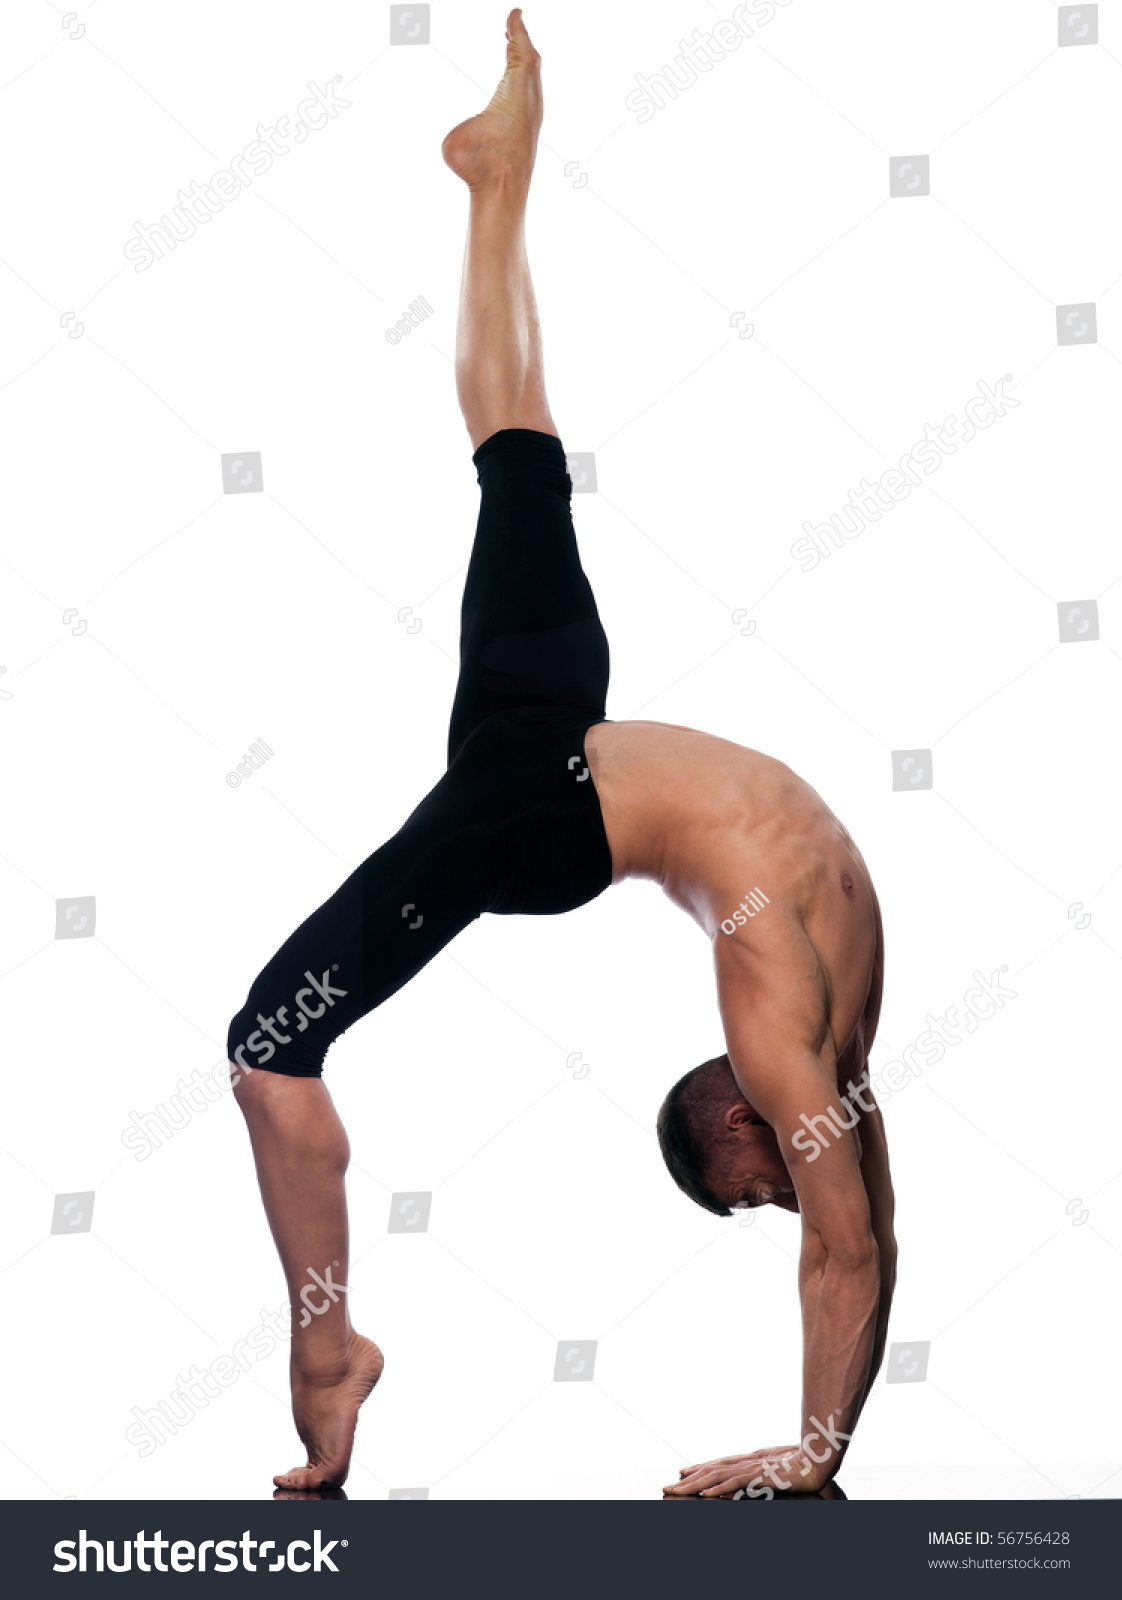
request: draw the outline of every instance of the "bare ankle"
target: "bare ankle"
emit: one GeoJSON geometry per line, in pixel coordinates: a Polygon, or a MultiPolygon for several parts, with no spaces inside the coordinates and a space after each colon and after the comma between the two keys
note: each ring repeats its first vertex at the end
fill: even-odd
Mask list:
{"type": "Polygon", "coordinates": [[[293,1374],[303,1382],[316,1385],[337,1382],[347,1371],[355,1337],[354,1330],[341,1331],[338,1335],[326,1337],[317,1329],[317,1337],[311,1341],[294,1335],[290,1359],[293,1374]]]}
{"type": "Polygon", "coordinates": [[[495,158],[478,177],[465,180],[473,203],[503,207],[518,212],[524,211],[527,202],[533,171],[533,161],[512,157],[495,158]]]}

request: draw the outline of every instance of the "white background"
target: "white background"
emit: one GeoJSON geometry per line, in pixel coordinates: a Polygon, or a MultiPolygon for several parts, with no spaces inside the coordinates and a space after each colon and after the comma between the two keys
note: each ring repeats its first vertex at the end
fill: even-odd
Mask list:
{"type": "MultiPolygon", "coordinates": [[[[863,849],[884,907],[888,972],[876,1068],[1003,963],[1017,997],[884,1106],[899,1201],[900,1281],[889,1338],[932,1341],[927,1382],[876,1387],[841,1480],[852,1496],[1117,1494],[1115,1337],[1122,1232],[1116,1010],[1122,935],[1117,736],[1122,594],[1116,482],[1122,367],[1122,253],[1116,159],[1122,120],[1122,3],[1099,6],[1100,44],[1062,49],[1048,0],[793,2],[642,125],[625,97],[734,7],[700,0],[536,0],[526,19],[543,58],[547,109],[528,227],[554,414],[568,451],[595,451],[600,492],[573,497],[578,533],[614,653],[608,715],[692,724],[780,757],[817,788],[863,849]],[[882,520],[806,573],[790,546],[978,391],[1008,373],[1018,403],[882,520]],[[931,154],[931,196],[888,200],[889,157],[931,154]],[[1057,349],[1056,305],[1096,302],[1098,344],[1057,349]],[[1057,605],[1099,597],[1100,640],[1060,644],[1057,605]],[[891,751],[931,749],[933,789],[893,793],[891,751]]],[[[459,596],[479,499],[451,368],[467,197],[438,154],[444,132],[483,106],[503,68],[503,4],[434,4],[430,45],[392,48],[388,5],[199,2],[188,9],[96,0],[69,23],[47,0],[11,0],[3,19],[3,246],[2,890],[4,1394],[0,1492],[11,1497],[259,1497],[301,1456],[286,1408],[286,1354],[279,1348],[143,1461],[124,1430],[195,1364],[207,1366],[285,1299],[240,1116],[227,1097],[140,1162],[120,1142],[129,1121],[223,1059],[226,1024],[272,951],[398,825],[439,775],[454,680],[459,596]],[[336,73],[348,106],[144,273],[121,254],[132,235],[336,73]],[[220,454],[261,451],[265,492],[223,496],[220,454]],[[55,899],[96,896],[96,936],[55,941],[55,899]],[[49,1234],[55,1193],[96,1192],[90,1232],[49,1234]],[[276,754],[239,789],[224,777],[258,738],[276,754]],[[384,332],[422,294],[434,313],[396,347],[384,332]]],[[[352,1137],[353,1317],[387,1351],[386,1377],[361,1417],[350,1493],[426,1486],[433,1498],[654,1498],[682,1464],[797,1437],[797,1217],[721,1221],[688,1203],[665,1174],[652,1129],[659,1102],[682,1071],[723,1049],[704,937],[650,885],[627,884],[564,919],[485,918],[330,1051],[326,1077],[352,1137]],[[433,1191],[429,1232],[386,1235],[392,1192],[433,1191]],[[594,1382],[553,1382],[558,1340],[598,1339],[594,1382]]]]}

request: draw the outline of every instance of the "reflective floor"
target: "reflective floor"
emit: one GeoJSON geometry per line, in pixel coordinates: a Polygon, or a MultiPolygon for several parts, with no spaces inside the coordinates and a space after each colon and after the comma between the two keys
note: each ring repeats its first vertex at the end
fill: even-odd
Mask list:
{"type": "MultiPolygon", "coordinates": [[[[298,1491],[277,1489],[271,1497],[276,1500],[340,1500],[365,1498],[359,1495],[350,1495],[342,1488],[313,1491],[298,1491]]],[[[817,1493],[787,1493],[782,1496],[786,1500],[845,1500],[849,1498],[839,1482],[833,1482],[817,1493]]],[[[421,1490],[410,1491],[396,1490],[389,1497],[395,1499],[428,1498],[427,1491],[421,1490]]],[[[702,1497],[664,1494],[658,1497],[664,1501],[680,1503],[693,1503],[702,1497]]],[[[736,1500],[736,1495],[709,1498],[736,1500]]],[[[766,1501],[766,1497],[757,1494],[754,1499],[766,1501]]],[[[741,1501],[748,1496],[740,1496],[741,1501]]]]}
{"type": "MultiPolygon", "coordinates": [[[[1107,1463],[1079,1464],[1055,1463],[1038,1466],[984,1464],[849,1468],[842,1482],[835,1482],[817,1494],[786,1494],[783,1500],[901,1500],[947,1501],[1112,1499],[1122,1497],[1122,1465],[1107,1463]]],[[[378,1492],[361,1483],[351,1483],[348,1488],[310,1492],[283,1491],[257,1483],[230,1498],[291,1500],[302,1499],[364,1500],[393,1499],[551,1499],[559,1496],[529,1492],[524,1484],[521,1493],[470,1494],[462,1495],[419,1487],[378,1492]]],[[[570,1498],[621,1499],[659,1498],[665,1503],[695,1504],[698,1499],[651,1492],[575,1495],[570,1498]]],[[[739,1504],[769,1504],[764,1497],[740,1499],[739,1504]]],[[[197,1497],[186,1487],[174,1498],[191,1499],[197,1497]]],[[[203,1491],[199,1498],[225,1497],[203,1491]]]]}

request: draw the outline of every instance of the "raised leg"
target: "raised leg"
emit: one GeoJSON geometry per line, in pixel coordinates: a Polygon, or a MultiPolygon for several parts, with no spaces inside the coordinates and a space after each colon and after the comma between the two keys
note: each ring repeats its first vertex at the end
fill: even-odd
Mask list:
{"type": "Polygon", "coordinates": [[[507,69],[486,111],[456,126],[443,141],[444,159],[470,190],[469,226],[463,266],[456,349],[457,394],[474,449],[499,428],[520,427],[557,435],[545,392],[539,318],[525,249],[525,215],[542,114],[540,59],[529,38],[518,7],[510,12],[507,24],[507,69]]]}

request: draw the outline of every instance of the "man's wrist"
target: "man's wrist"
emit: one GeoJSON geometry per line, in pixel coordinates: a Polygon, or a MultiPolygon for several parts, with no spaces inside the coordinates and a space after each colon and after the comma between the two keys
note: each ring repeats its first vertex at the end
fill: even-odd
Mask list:
{"type": "Polygon", "coordinates": [[[814,1493],[832,1478],[838,1469],[840,1457],[819,1461],[815,1460],[801,1447],[784,1455],[778,1460],[763,1467],[757,1482],[757,1488],[765,1484],[777,1493],[814,1493]]]}
{"type": "Polygon", "coordinates": [[[797,1455],[801,1459],[797,1471],[800,1479],[815,1478],[814,1488],[833,1477],[838,1469],[852,1435],[840,1427],[840,1414],[832,1411],[823,1421],[813,1412],[804,1422],[803,1432],[797,1455]]]}

